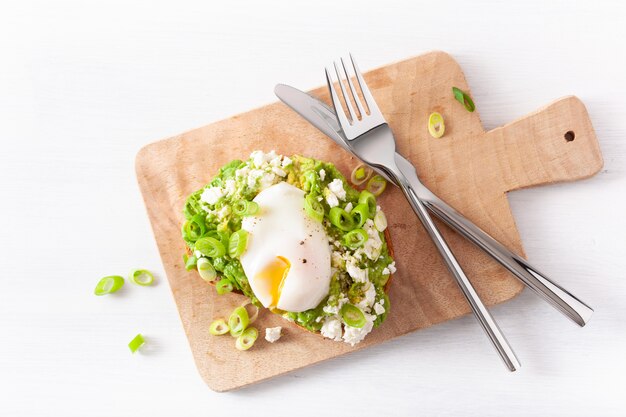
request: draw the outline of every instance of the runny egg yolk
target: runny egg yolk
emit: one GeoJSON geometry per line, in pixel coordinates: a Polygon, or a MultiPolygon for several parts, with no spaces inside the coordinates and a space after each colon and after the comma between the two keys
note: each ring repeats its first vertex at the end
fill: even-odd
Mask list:
{"type": "Polygon", "coordinates": [[[272,299],[269,307],[276,307],[278,303],[282,290],[283,286],[291,265],[288,259],[281,256],[277,256],[260,271],[255,277],[259,282],[263,282],[266,288],[268,289],[272,299]]]}

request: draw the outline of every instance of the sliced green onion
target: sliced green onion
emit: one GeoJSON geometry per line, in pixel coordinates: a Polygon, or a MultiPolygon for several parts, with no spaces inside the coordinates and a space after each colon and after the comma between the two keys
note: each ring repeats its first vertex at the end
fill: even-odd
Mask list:
{"type": "Polygon", "coordinates": [[[258,331],[255,327],[250,327],[243,332],[237,339],[235,345],[237,349],[242,351],[250,349],[254,344],[258,336],[258,331]]]}
{"type": "Polygon", "coordinates": [[[452,87],[452,89],[454,96],[456,100],[463,104],[467,111],[472,112],[475,110],[475,106],[473,101],[469,95],[458,88],[456,87],[452,87]]]}
{"type": "Polygon", "coordinates": [[[232,292],[233,288],[233,286],[229,279],[223,278],[216,283],[216,292],[220,295],[221,295],[232,292]]]}
{"type": "Polygon", "coordinates": [[[354,229],[343,236],[343,244],[351,249],[355,249],[363,246],[368,239],[368,235],[366,231],[362,229],[354,229]]]}
{"type": "Polygon", "coordinates": [[[255,305],[248,299],[240,306],[247,309],[246,310],[248,311],[248,308],[247,308],[249,305],[253,307],[255,311],[251,316],[249,312],[248,312],[249,316],[249,325],[255,322],[258,317],[260,311],[259,307],[255,305]]]}
{"type": "Polygon", "coordinates": [[[225,321],[224,319],[220,318],[212,322],[209,328],[209,333],[216,336],[221,335],[228,333],[230,329],[228,325],[225,321]]]}
{"type": "Polygon", "coordinates": [[[376,199],[374,195],[370,192],[366,190],[362,190],[359,196],[358,203],[361,204],[365,204],[368,206],[369,216],[371,219],[375,216],[377,208],[376,205],[376,199]]]}
{"type": "Polygon", "coordinates": [[[429,117],[428,122],[428,130],[431,136],[435,138],[440,138],[444,135],[445,131],[445,127],[444,120],[441,114],[437,112],[433,112],[429,117]]]}
{"type": "Polygon", "coordinates": [[[205,219],[202,214],[197,214],[183,224],[183,237],[187,240],[193,242],[200,238],[206,231],[205,219]]]}
{"type": "Polygon", "coordinates": [[[303,191],[313,194],[320,192],[320,183],[319,185],[320,179],[319,174],[314,170],[310,170],[303,173],[304,178],[303,191]]]}
{"type": "Polygon", "coordinates": [[[369,216],[369,208],[367,204],[359,204],[353,208],[350,213],[353,217],[356,223],[356,227],[360,228],[364,225],[369,216]]]}
{"type": "Polygon", "coordinates": [[[382,232],[386,229],[388,225],[386,217],[384,213],[380,210],[378,210],[374,218],[374,225],[376,229],[380,232],[382,232]]]}
{"type": "Polygon", "coordinates": [[[232,258],[238,258],[245,250],[247,245],[248,239],[248,231],[241,229],[231,235],[229,241],[229,256],[232,258]]]}
{"type": "Polygon", "coordinates": [[[94,291],[94,295],[100,296],[116,292],[124,285],[124,278],[117,275],[107,276],[102,278],[97,284],[94,291]]]}
{"type": "Polygon", "coordinates": [[[304,200],[304,208],[307,215],[313,219],[319,222],[323,221],[324,213],[324,208],[320,201],[317,200],[317,196],[314,194],[308,194],[304,200]]]}
{"type": "Polygon", "coordinates": [[[213,282],[216,278],[217,274],[213,266],[209,260],[205,258],[200,258],[197,262],[197,268],[198,272],[202,279],[208,282],[213,282]]]}
{"type": "Polygon", "coordinates": [[[143,269],[137,269],[132,271],[131,270],[130,279],[133,283],[143,286],[148,286],[153,284],[154,280],[154,276],[150,271],[143,269]]]}
{"type": "Polygon", "coordinates": [[[228,322],[229,327],[231,336],[236,337],[240,336],[247,327],[249,323],[249,316],[247,310],[243,307],[240,306],[235,309],[230,316],[228,322]]]}
{"type": "Polygon", "coordinates": [[[339,207],[331,207],[329,214],[329,218],[331,223],[338,228],[344,231],[349,231],[355,228],[355,222],[352,216],[347,212],[343,209],[339,207]]]}
{"type": "Polygon", "coordinates": [[[242,216],[250,216],[256,214],[259,210],[259,204],[253,201],[242,200],[238,200],[232,207],[233,212],[237,215],[242,216]]]}
{"type": "Polygon", "coordinates": [[[185,265],[185,269],[188,271],[196,268],[196,265],[198,260],[194,254],[190,256],[184,253],[183,258],[185,265]]]}
{"type": "Polygon", "coordinates": [[[224,255],[226,251],[223,243],[217,239],[213,237],[204,237],[197,240],[195,244],[195,250],[197,250],[207,257],[215,258],[224,255]]]}
{"type": "Polygon", "coordinates": [[[372,174],[373,170],[364,164],[360,164],[352,170],[350,181],[355,185],[360,185],[364,183],[372,174]]]}
{"type": "Polygon", "coordinates": [[[363,312],[357,307],[351,304],[346,303],[342,307],[340,313],[345,323],[349,326],[357,328],[362,328],[365,324],[366,320],[363,312]]]}
{"type": "Polygon", "coordinates": [[[142,335],[143,334],[138,334],[129,342],[128,346],[132,353],[135,353],[139,348],[145,344],[145,341],[142,335]]]}
{"type": "Polygon", "coordinates": [[[386,188],[387,182],[381,175],[376,175],[370,179],[367,184],[366,189],[376,197],[380,196],[386,188]]]}

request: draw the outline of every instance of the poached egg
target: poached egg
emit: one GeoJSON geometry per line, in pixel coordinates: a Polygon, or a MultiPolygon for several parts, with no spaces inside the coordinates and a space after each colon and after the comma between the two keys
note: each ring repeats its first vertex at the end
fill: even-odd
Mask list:
{"type": "Polygon", "coordinates": [[[323,225],[309,217],[304,210],[304,191],[284,181],[262,190],[254,199],[260,209],[256,215],[243,218],[242,228],[249,233],[247,248],[240,258],[241,263],[254,293],[265,308],[274,308],[291,312],[299,312],[314,308],[328,295],[331,277],[331,249],[323,225]]]}

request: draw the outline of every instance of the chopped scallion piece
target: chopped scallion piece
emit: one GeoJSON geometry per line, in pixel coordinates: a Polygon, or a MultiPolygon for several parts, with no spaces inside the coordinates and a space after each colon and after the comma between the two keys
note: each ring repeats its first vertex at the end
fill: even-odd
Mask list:
{"type": "Polygon", "coordinates": [[[473,101],[469,95],[458,88],[456,87],[452,87],[452,89],[454,96],[456,100],[463,104],[467,111],[472,112],[475,110],[475,106],[473,101]]]}
{"type": "Polygon", "coordinates": [[[250,349],[254,344],[258,336],[258,331],[255,327],[250,327],[243,332],[237,339],[235,345],[237,349],[242,351],[250,349]]]}
{"type": "Polygon", "coordinates": [[[204,255],[212,258],[219,257],[224,255],[226,251],[223,243],[219,240],[213,237],[206,236],[196,241],[195,245],[195,249],[202,253],[204,255]]]}
{"type": "Polygon", "coordinates": [[[240,336],[247,327],[249,323],[249,316],[247,310],[243,307],[239,306],[232,313],[229,318],[228,323],[230,330],[230,334],[234,337],[240,336]]]}
{"type": "Polygon", "coordinates": [[[388,225],[387,220],[385,215],[382,211],[378,210],[374,218],[374,225],[376,229],[380,232],[382,232],[386,229],[388,225]]]}
{"type": "Polygon", "coordinates": [[[141,347],[145,344],[145,340],[142,334],[138,334],[129,342],[128,346],[132,353],[134,353],[141,347]]]}
{"type": "Polygon", "coordinates": [[[364,315],[362,311],[357,307],[351,304],[346,303],[342,307],[340,312],[343,319],[345,323],[349,326],[357,328],[362,328],[365,324],[366,320],[364,315]]]}
{"type": "Polygon", "coordinates": [[[364,183],[372,174],[372,169],[367,166],[363,164],[359,164],[358,166],[354,168],[351,174],[351,182],[355,185],[360,185],[364,183]]]}
{"type": "Polygon", "coordinates": [[[353,208],[350,213],[353,217],[356,223],[356,227],[360,228],[364,225],[366,221],[369,217],[369,208],[367,204],[359,204],[353,208]]]}
{"type": "Polygon", "coordinates": [[[229,332],[229,327],[227,323],[226,323],[224,319],[220,318],[212,322],[209,328],[209,333],[212,335],[223,335],[229,332]]]}
{"type": "Polygon", "coordinates": [[[339,207],[333,207],[330,209],[329,216],[330,222],[335,226],[341,230],[346,231],[352,230],[355,226],[355,222],[351,214],[350,214],[343,209],[339,207]]]}
{"type": "Polygon", "coordinates": [[[185,268],[188,272],[189,271],[196,268],[196,265],[198,260],[195,255],[187,256],[189,255],[185,254],[184,253],[183,258],[185,264],[185,268]]]}
{"type": "Polygon", "coordinates": [[[232,292],[233,288],[233,286],[231,282],[227,279],[223,278],[216,282],[216,292],[220,295],[221,295],[232,292]]]}
{"type": "Polygon", "coordinates": [[[445,131],[445,127],[444,120],[441,114],[434,111],[429,117],[428,124],[428,130],[431,136],[435,138],[440,138],[444,135],[445,131]]]}
{"type": "Polygon", "coordinates": [[[317,196],[313,194],[308,194],[304,200],[304,205],[305,211],[309,217],[319,222],[322,222],[324,215],[324,208],[321,203],[317,200],[317,196]]]}
{"type": "Polygon", "coordinates": [[[367,184],[366,189],[376,197],[380,196],[386,188],[387,182],[381,175],[376,175],[370,179],[367,184]]]}
{"type": "Polygon", "coordinates": [[[255,311],[251,316],[249,313],[249,325],[255,322],[258,317],[260,311],[259,307],[255,305],[248,299],[240,306],[246,308],[247,311],[249,305],[253,307],[255,311]]]}
{"type": "Polygon", "coordinates": [[[366,190],[362,190],[359,196],[359,201],[358,199],[359,204],[366,204],[368,208],[369,212],[369,217],[372,218],[375,216],[377,210],[376,203],[376,199],[374,195],[370,192],[366,190]]]}
{"type": "Polygon", "coordinates": [[[202,236],[206,231],[205,219],[202,214],[197,214],[194,216],[183,225],[183,237],[190,242],[194,242],[202,236]]]}
{"type": "Polygon", "coordinates": [[[154,281],[154,276],[150,271],[143,269],[138,269],[131,271],[130,280],[137,285],[146,286],[152,285],[154,281]]]}
{"type": "Polygon", "coordinates": [[[351,249],[355,249],[363,246],[368,239],[368,235],[366,231],[362,229],[354,229],[343,236],[343,244],[347,247],[351,249]]]}
{"type": "Polygon", "coordinates": [[[205,258],[200,258],[197,262],[197,268],[198,272],[202,279],[208,282],[213,282],[216,278],[217,274],[213,266],[209,260],[205,258]]]}
{"type": "Polygon", "coordinates": [[[102,278],[97,284],[94,291],[94,295],[100,296],[116,292],[124,285],[124,278],[117,275],[107,276],[102,278]]]}
{"type": "Polygon", "coordinates": [[[231,235],[229,241],[229,256],[232,258],[238,258],[245,251],[247,244],[248,238],[248,234],[246,230],[241,229],[231,235]]]}
{"type": "Polygon", "coordinates": [[[232,207],[233,212],[237,215],[242,216],[251,216],[255,214],[259,211],[259,206],[257,202],[244,200],[238,200],[232,207]]]}

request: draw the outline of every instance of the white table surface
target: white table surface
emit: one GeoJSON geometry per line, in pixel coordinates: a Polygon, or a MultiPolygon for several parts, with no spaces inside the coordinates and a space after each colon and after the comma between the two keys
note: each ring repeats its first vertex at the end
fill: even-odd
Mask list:
{"type": "Polygon", "coordinates": [[[625,2],[523,1],[340,2],[336,1],[296,2],[138,2],[111,1],[5,2],[0,7],[0,196],[0,416],[90,416],[311,415],[616,416],[626,414],[626,278],[626,57],[625,2]],[[133,158],[142,145],[275,101],[273,86],[280,81],[307,89],[323,83],[322,65],[349,50],[355,53],[364,70],[434,49],[449,51],[463,66],[485,127],[491,129],[530,112],[564,95],[576,94],[588,107],[606,161],[603,171],[589,180],[514,192],[509,197],[530,260],[597,309],[589,326],[579,329],[529,292],[492,310],[524,365],[518,373],[508,374],[472,317],[466,317],[233,393],[217,394],[207,389],[197,372],[166,280],[135,179],[133,158]],[[135,266],[155,270],[159,283],[154,289],[128,286],[116,296],[97,298],[91,292],[101,275],[125,273],[135,266]],[[139,331],[149,339],[148,351],[132,356],[125,345],[139,331]]]}

